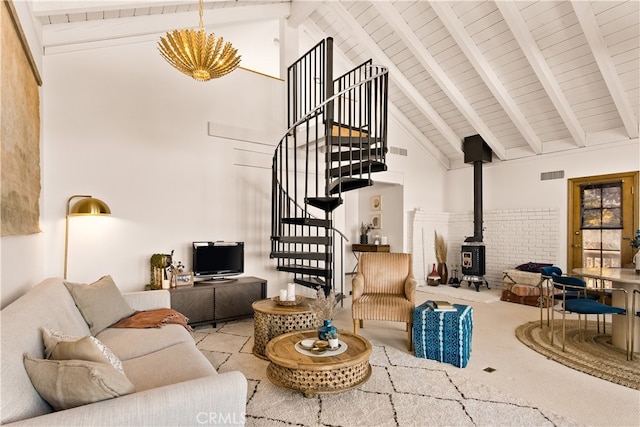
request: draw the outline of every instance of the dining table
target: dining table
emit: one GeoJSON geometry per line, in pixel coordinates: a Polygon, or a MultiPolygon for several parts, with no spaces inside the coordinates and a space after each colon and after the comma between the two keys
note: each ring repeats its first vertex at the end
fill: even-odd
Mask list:
{"type": "MultiPolygon", "coordinates": [[[[572,270],[573,274],[586,278],[601,280],[612,281],[612,288],[622,288],[627,291],[628,303],[627,310],[631,312],[634,295],[633,290],[636,289],[640,290],[640,274],[633,268],[576,268],[572,270]]],[[[627,316],[614,315],[612,318],[612,344],[617,347],[626,350],[625,323],[629,321],[627,316]]],[[[632,322],[635,322],[634,335],[634,345],[633,352],[640,352],[640,318],[632,314],[632,322]]],[[[625,308],[624,293],[614,291],[612,294],[612,306],[625,308]]],[[[631,327],[630,323],[626,324],[631,327]]]]}

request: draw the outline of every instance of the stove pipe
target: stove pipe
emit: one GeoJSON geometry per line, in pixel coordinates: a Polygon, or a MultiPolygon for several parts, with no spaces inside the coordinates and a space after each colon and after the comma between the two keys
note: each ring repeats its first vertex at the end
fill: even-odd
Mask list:
{"type": "Polygon", "coordinates": [[[465,242],[483,242],[483,205],[482,182],[482,164],[487,163],[492,161],[492,151],[480,135],[472,135],[474,136],[465,137],[463,146],[464,158],[464,163],[473,163],[474,171],[474,235],[465,239],[465,242]]]}

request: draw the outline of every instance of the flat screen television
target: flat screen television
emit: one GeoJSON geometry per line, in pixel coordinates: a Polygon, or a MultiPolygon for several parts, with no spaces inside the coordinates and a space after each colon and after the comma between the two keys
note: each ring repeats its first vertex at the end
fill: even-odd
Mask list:
{"type": "Polygon", "coordinates": [[[244,273],[244,242],[209,241],[193,242],[193,272],[195,277],[211,279],[222,279],[244,273]]]}

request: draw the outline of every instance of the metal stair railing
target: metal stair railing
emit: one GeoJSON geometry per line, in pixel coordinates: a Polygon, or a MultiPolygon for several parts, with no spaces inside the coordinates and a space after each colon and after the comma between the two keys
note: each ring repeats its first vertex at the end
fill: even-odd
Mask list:
{"type": "Polygon", "coordinates": [[[348,240],[345,235],[334,227],[332,220],[333,210],[342,203],[341,192],[372,184],[370,177],[372,171],[385,170],[388,69],[373,65],[370,60],[333,81],[333,39],[327,38],[312,48],[288,69],[287,89],[288,103],[288,129],[274,151],[272,169],[271,257],[278,259],[278,270],[294,272],[294,281],[310,286],[317,282],[305,281],[304,276],[324,277],[324,290],[335,289],[335,261],[340,261],[341,291],[344,278],[344,246],[348,240]],[[338,248],[339,258],[334,258],[338,248]]]}

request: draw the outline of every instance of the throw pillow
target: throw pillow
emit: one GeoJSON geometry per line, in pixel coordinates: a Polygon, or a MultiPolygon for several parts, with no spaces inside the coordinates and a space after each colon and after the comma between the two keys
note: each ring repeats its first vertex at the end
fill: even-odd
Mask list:
{"type": "Polygon", "coordinates": [[[544,267],[552,266],[554,264],[541,263],[527,262],[529,263],[522,264],[516,267],[517,270],[523,271],[527,272],[540,273],[540,269],[544,267]]]}
{"type": "Polygon", "coordinates": [[[89,327],[93,336],[97,334],[122,318],[132,315],[134,311],[127,303],[112,279],[111,276],[104,276],[97,281],[89,285],[66,282],[64,283],[74,299],[75,303],[89,327]]]}
{"type": "Polygon", "coordinates": [[[132,393],[135,391],[133,384],[128,380],[126,376],[114,369],[110,364],[78,360],[56,360],[34,359],[25,354],[24,359],[25,368],[33,385],[41,396],[45,400],[56,410],[63,410],[86,404],[92,403],[132,393]]]}
{"type": "Polygon", "coordinates": [[[124,374],[124,370],[121,360],[99,340],[93,336],[77,337],[71,336],[42,327],[43,341],[45,348],[45,355],[46,359],[61,360],[77,359],[111,364],[115,369],[124,374]]]}

